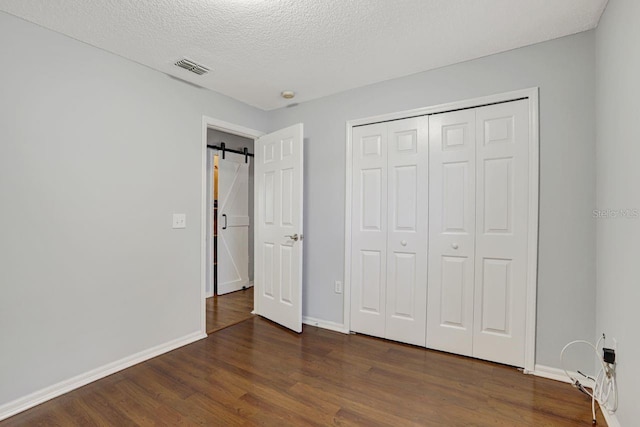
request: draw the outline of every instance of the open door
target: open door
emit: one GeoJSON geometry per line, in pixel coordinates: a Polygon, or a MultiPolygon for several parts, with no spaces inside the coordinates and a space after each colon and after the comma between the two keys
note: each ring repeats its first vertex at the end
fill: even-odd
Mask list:
{"type": "Polygon", "coordinates": [[[249,285],[248,255],[249,251],[249,209],[248,205],[249,167],[245,160],[245,156],[227,152],[224,157],[218,154],[218,209],[217,234],[218,238],[217,277],[217,293],[220,295],[240,290],[249,285]]]}
{"type": "Polygon", "coordinates": [[[302,332],[302,287],[303,221],[303,124],[298,124],[261,137],[256,140],[255,151],[255,225],[255,270],[254,274],[255,294],[255,310],[257,314],[295,331],[302,332]]]}

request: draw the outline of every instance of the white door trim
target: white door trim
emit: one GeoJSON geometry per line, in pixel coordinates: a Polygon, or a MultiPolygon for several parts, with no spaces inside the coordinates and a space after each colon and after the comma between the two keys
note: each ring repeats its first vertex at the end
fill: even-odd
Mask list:
{"type": "MultiPolygon", "coordinates": [[[[255,140],[265,134],[263,132],[203,115],[202,124],[201,168],[201,227],[200,225],[201,248],[201,333],[206,335],[206,272],[208,259],[206,255],[207,241],[206,230],[207,212],[208,208],[207,203],[207,129],[213,129],[255,140]]],[[[254,296],[254,309],[256,303],[254,296]]]]}
{"type": "Polygon", "coordinates": [[[445,112],[459,109],[476,107],[527,98],[529,103],[530,142],[529,149],[529,187],[530,191],[528,227],[528,259],[526,321],[525,352],[525,373],[533,372],[535,368],[537,285],[539,186],[539,87],[531,88],[491,95],[427,107],[346,121],[345,208],[345,239],[344,290],[343,315],[344,329],[350,332],[351,279],[351,232],[352,174],[352,127],[375,123],[445,112]]]}

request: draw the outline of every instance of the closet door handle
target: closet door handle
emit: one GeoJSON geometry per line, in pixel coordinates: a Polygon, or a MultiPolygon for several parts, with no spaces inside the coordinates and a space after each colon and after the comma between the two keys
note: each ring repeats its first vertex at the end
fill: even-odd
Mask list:
{"type": "Polygon", "coordinates": [[[222,214],[222,216],[224,219],[224,226],[221,228],[224,230],[228,229],[227,228],[227,216],[226,214],[222,214]]]}
{"type": "Polygon", "coordinates": [[[452,243],[451,247],[455,250],[457,250],[459,247],[460,246],[456,243],[452,243]]]}
{"type": "Polygon", "coordinates": [[[401,243],[402,246],[407,246],[407,242],[406,240],[402,240],[401,243]]]}

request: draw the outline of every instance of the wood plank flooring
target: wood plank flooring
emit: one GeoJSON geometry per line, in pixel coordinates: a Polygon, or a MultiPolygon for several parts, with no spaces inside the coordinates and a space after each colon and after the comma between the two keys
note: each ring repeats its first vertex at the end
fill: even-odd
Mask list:
{"type": "MultiPolygon", "coordinates": [[[[328,425],[397,426],[590,426],[590,400],[567,384],[523,374],[512,368],[359,335],[347,335],[307,326],[300,336],[258,317],[253,318],[215,333],[205,339],[140,364],[62,396],[0,423],[1,427],[29,425],[207,425],[324,426],[328,425]]],[[[600,417],[599,425],[606,425],[600,417]]]]}
{"type": "Polygon", "coordinates": [[[254,306],[254,297],[253,286],[246,289],[219,296],[210,297],[206,301],[206,325],[207,335],[217,331],[236,324],[252,317],[252,313],[254,306]]]}

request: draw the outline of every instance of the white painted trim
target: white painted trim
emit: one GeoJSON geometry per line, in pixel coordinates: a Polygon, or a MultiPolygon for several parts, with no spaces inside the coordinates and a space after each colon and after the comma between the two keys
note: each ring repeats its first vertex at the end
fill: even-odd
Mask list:
{"type": "Polygon", "coordinates": [[[351,294],[351,255],[352,233],[351,227],[352,221],[352,178],[353,170],[352,147],[352,140],[353,126],[350,122],[346,122],[346,153],[345,157],[346,161],[345,166],[345,233],[344,243],[345,253],[343,285],[343,324],[346,330],[350,332],[351,294]]]}
{"type": "Polygon", "coordinates": [[[126,357],[42,389],[18,399],[0,406],[0,421],[8,418],[21,412],[78,388],[120,371],[178,348],[207,337],[207,335],[198,331],[185,336],[126,357]]]}
{"type": "Polygon", "coordinates": [[[539,223],[538,217],[539,213],[539,88],[528,89],[529,111],[529,199],[528,226],[528,262],[526,298],[526,303],[525,360],[524,370],[535,370],[536,324],[537,300],[538,243],[539,235],[538,227],[539,223]]]}
{"type": "Polygon", "coordinates": [[[608,426],[609,427],[621,427],[621,424],[617,417],[615,413],[611,414],[605,409],[601,407],[601,412],[608,426]]]}
{"type": "MultiPolygon", "coordinates": [[[[215,129],[227,133],[236,135],[250,139],[256,139],[265,134],[264,132],[256,130],[246,127],[207,116],[203,116],[203,122],[206,123],[207,127],[211,129],[215,129]]],[[[206,139],[205,144],[206,146],[206,139]]]]}
{"type": "MultiPolygon", "coordinates": [[[[534,370],[526,373],[540,377],[558,381],[567,383],[571,383],[571,381],[566,375],[562,369],[554,368],[542,365],[536,364],[534,370]]],[[[621,425],[615,414],[611,414],[604,408],[600,405],[600,409],[609,427],[621,427],[621,425]]],[[[581,381],[585,387],[593,388],[593,382],[586,380],[585,381],[581,381]]],[[[577,378],[583,378],[576,372],[571,372],[571,374],[577,378]]]]}
{"type": "Polygon", "coordinates": [[[537,296],[538,225],[539,191],[539,88],[530,88],[426,107],[347,121],[346,126],[346,152],[345,221],[345,260],[344,267],[345,275],[343,279],[344,285],[344,306],[343,321],[346,329],[350,331],[351,261],[351,214],[352,192],[351,186],[352,166],[352,127],[387,121],[427,115],[465,108],[472,108],[494,103],[510,101],[527,97],[529,101],[530,148],[529,157],[529,181],[530,196],[529,200],[528,251],[527,290],[525,347],[525,372],[535,371],[536,321],[537,296]]]}
{"type": "MultiPolygon", "coordinates": [[[[525,373],[540,377],[554,380],[567,383],[571,383],[571,381],[566,375],[562,369],[536,364],[534,370],[525,372],[525,373]]],[[[576,373],[572,373],[572,375],[578,376],[580,375],[576,373]]]]}
{"type": "Polygon", "coordinates": [[[315,318],[307,316],[303,316],[302,321],[303,324],[338,332],[346,334],[349,334],[349,329],[342,324],[315,318]]]}
{"type": "MultiPolygon", "coordinates": [[[[207,239],[206,226],[208,206],[207,205],[207,129],[213,129],[251,139],[255,140],[265,134],[263,132],[207,116],[203,116],[202,123],[201,170],[201,231],[200,235],[201,239],[201,332],[206,335],[206,299],[208,296],[206,290],[206,271],[208,263],[206,255],[207,239]]],[[[254,293],[254,307],[256,307],[256,298],[254,293]]]]}

